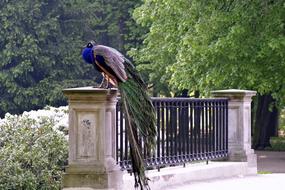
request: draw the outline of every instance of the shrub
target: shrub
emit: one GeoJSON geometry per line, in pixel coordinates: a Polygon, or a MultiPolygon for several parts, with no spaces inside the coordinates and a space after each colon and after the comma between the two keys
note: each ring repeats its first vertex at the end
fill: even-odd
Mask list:
{"type": "Polygon", "coordinates": [[[283,109],[282,109],[280,113],[279,124],[279,129],[285,131],[285,108],[283,109]]]}
{"type": "Polygon", "coordinates": [[[278,151],[285,151],[285,137],[271,137],[270,141],[271,147],[269,150],[278,151]]]}
{"type": "Polygon", "coordinates": [[[0,189],[27,189],[31,190],[36,189],[60,189],[64,165],[67,159],[68,149],[67,139],[63,132],[62,132],[54,127],[57,126],[58,122],[53,115],[45,116],[37,116],[36,118],[32,118],[30,114],[24,114],[21,116],[14,116],[7,114],[4,120],[0,120],[0,189]]]}

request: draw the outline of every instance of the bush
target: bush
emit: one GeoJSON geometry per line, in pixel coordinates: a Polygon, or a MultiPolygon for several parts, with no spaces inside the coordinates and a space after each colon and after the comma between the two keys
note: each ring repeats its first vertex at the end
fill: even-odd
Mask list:
{"type": "Polygon", "coordinates": [[[37,118],[31,118],[29,114],[24,114],[21,116],[6,115],[5,119],[0,121],[0,189],[27,189],[31,190],[36,189],[60,189],[64,165],[66,163],[68,152],[68,148],[67,139],[64,133],[55,128],[58,122],[54,116],[37,116],[37,118]]]}
{"type": "Polygon", "coordinates": [[[285,108],[283,109],[282,109],[280,113],[279,124],[279,129],[285,131],[285,108]]]}
{"type": "Polygon", "coordinates": [[[269,150],[276,151],[285,151],[285,137],[271,137],[270,140],[271,148],[270,146],[269,150]]]}

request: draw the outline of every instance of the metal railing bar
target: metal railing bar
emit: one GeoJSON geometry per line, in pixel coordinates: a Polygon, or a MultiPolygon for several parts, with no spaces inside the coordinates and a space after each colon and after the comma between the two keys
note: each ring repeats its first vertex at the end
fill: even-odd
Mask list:
{"type": "MultiPolygon", "coordinates": [[[[179,165],[184,165],[189,162],[217,159],[226,157],[228,153],[228,100],[223,98],[219,99],[204,99],[182,98],[152,98],[153,104],[155,106],[156,114],[157,135],[156,140],[156,150],[150,152],[144,145],[144,144],[141,138],[141,146],[146,165],[148,169],[152,169],[170,166],[179,165]]],[[[131,162],[129,152],[129,144],[125,126],[126,124],[120,103],[118,102],[117,106],[116,121],[115,123],[117,127],[116,136],[116,145],[117,153],[116,158],[122,169],[125,170],[131,171],[131,162]]]]}

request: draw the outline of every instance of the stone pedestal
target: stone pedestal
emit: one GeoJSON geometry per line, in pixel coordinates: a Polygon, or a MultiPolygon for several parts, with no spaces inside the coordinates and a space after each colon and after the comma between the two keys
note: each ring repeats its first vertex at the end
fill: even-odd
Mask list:
{"type": "Polygon", "coordinates": [[[69,163],[65,173],[63,183],[64,189],[87,189],[91,190],[96,189],[121,189],[123,180],[120,168],[116,163],[116,155],[115,144],[116,134],[115,121],[116,113],[117,91],[116,89],[100,89],[89,87],[80,88],[66,89],[62,92],[68,97],[69,105],[69,163]]]}
{"type": "Polygon", "coordinates": [[[229,98],[228,111],[228,135],[229,161],[237,161],[248,162],[248,166],[252,168],[252,173],[256,173],[256,156],[253,149],[251,149],[251,105],[252,97],[256,95],[256,91],[241,90],[236,90],[234,89],[230,90],[223,90],[213,91],[212,95],[217,98],[229,98]]]}

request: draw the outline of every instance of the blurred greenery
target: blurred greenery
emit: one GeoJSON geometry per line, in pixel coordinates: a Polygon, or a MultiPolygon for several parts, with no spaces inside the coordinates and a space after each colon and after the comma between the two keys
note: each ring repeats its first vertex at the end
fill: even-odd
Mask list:
{"type": "Polygon", "coordinates": [[[285,108],[283,109],[282,109],[280,113],[279,124],[279,129],[284,131],[284,136],[285,134],[285,108]]]}
{"type": "Polygon", "coordinates": [[[278,151],[285,151],[285,137],[271,137],[270,141],[271,147],[268,147],[267,150],[278,151]]]}
{"type": "Polygon", "coordinates": [[[112,46],[125,53],[127,49],[141,41],[141,37],[136,37],[143,32],[142,27],[136,26],[131,16],[131,12],[137,4],[141,3],[141,0],[128,0],[124,1],[110,0],[63,0],[59,1],[53,0],[1,0],[0,5],[0,103],[0,117],[3,117],[6,112],[15,113],[20,113],[26,110],[38,109],[48,105],[60,106],[66,104],[66,100],[63,96],[62,89],[72,87],[94,85],[94,80],[100,80],[100,74],[96,73],[90,65],[84,64],[80,55],[82,47],[90,40],[95,40],[99,43],[112,46]]]}

